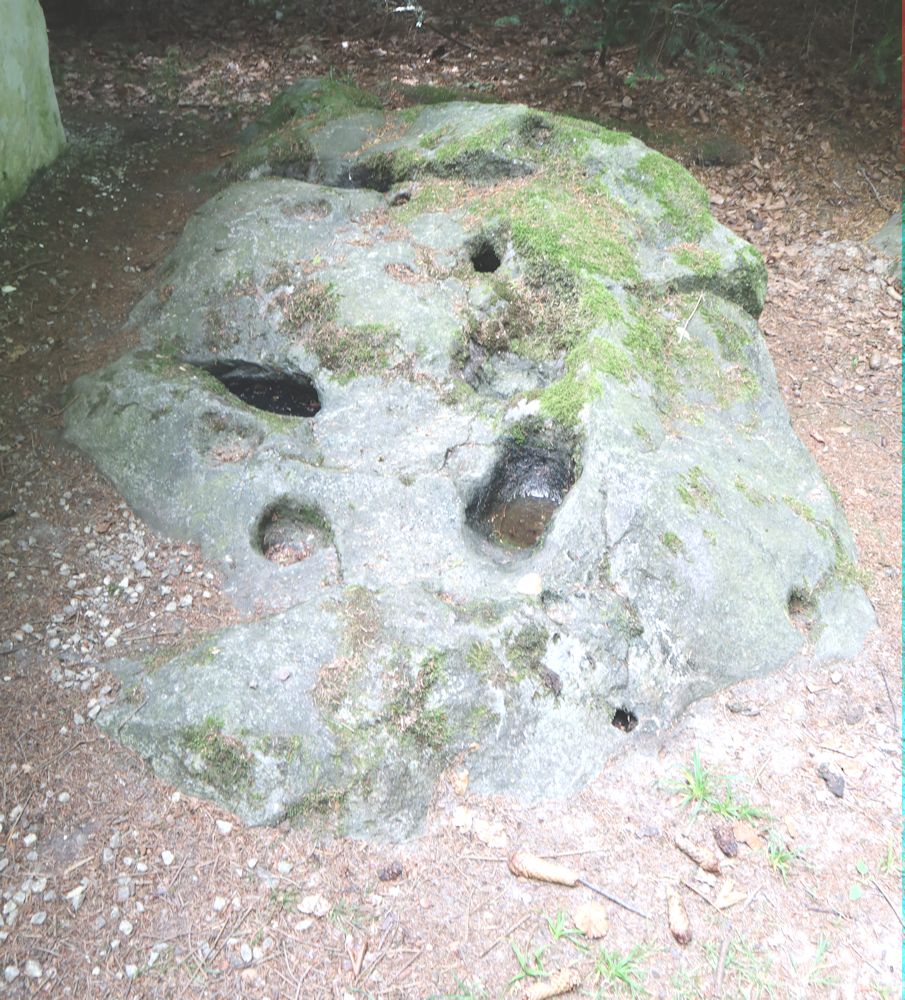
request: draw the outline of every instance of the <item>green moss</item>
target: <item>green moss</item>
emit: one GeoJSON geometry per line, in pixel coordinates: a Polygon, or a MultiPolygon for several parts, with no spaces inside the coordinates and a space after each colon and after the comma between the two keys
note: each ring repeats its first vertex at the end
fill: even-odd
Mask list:
{"type": "Polygon", "coordinates": [[[782,502],[787,506],[798,516],[816,528],[826,530],[817,517],[815,511],[808,505],[794,497],[789,495],[782,496],[782,502]]]}
{"type": "Polygon", "coordinates": [[[510,633],[507,639],[505,650],[507,658],[517,681],[540,668],[545,654],[549,638],[549,633],[544,627],[536,624],[530,624],[510,633]]]}
{"type": "Polygon", "coordinates": [[[652,151],[641,157],[636,165],[634,175],[635,182],[662,206],[664,220],[670,224],[683,239],[693,243],[711,231],[715,223],[710,211],[708,192],[693,178],[691,174],[677,163],[658,153],[652,151]]]}
{"type": "Polygon", "coordinates": [[[630,326],[623,338],[623,344],[633,355],[634,369],[651,384],[653,388],[666,397],[671,397],[677,393],[679,386],[678,380],[669,362],[669,354],[671,347],[672,331],[670,325],[650,307],[640,307],[630,321],[630,326]]]}
{"type": "Polygon", "coordinates": [[[386,191],[394,185],[417,176],[423,168],[425,161],[423,157],[410,149],[400,148],[394,150],[382,151],[363,157],[356,162],[353,173],[358,183],[365,181],[367,187],[382,191],[386,191]]]}
{"type": "Polygon", "coordinates": [[[434,650],[430,655],[419,663],[411,677],[405,673],[397,679],[398,691],[386,710],[391,730],[401,732],[403,739],[414,741],[417,745],[436,751],[443,749],[450,740],[450,731],[446,713],[440,708],[428,706],[430,695],[442,678],[445,655],[434,650]]]}
{"type": "Polygon", "coordinates": [[[375,94],[360,88],[352,82],[330,79],[324,81],[322,86],[305,106],[304,111],[310,114],[310,124],[314,127],[319,127],[334,119],[345,117],[366,110],[382,110],[382,102],[375,94]]]}
{"type": "Polygon", "coordinates": [[[760,507],[767,503],[771,503],[775,502],[775,497],[766,495],[761,492],[746,482],[739,474],[734,481],[735,488],[745,496],[747,500],[755,506],[760,507]]]}
{"type": "Polygon", "coordinates": [[[728,316],[710,296],[705,296],[701,306],[701,314],[714,334],[721,348],[724,357],[737,361],[745,360],[750,342],[749,331],[745,325],[737,322],[728,316]]]}
{"type": "Polygon", "coordinates": [[[337,294],[332,284],[310,279],[295,284],[292,291],[286,294],[282,300],[283,328],[292,333],[297,333],[310,325],[321,326],[331,322],[335,317],[337,309],[337,294]]]}
{"type": "Polygon", "coordinates": [[[470,101],[482,103],[494,103],[499,100],[494,94],[463,87],[449,87],[426,84],[406,85],[399,88],[403,96],[407,99],[421,105],[433,105],[458,101],[470,101]]]}
{"type": "Polygon", "coordinates": [[[605,145],[618,146],[629,143],[632,138],[630,134],[606,128],[595,120],[582,118],[573,114],[560,117],[557,122],[557,146],[565,152],[571,152],[576,159],[582,158],[589,150],[594,141],[605,145]]]}
{"type": "Polygon", "coordinates": [[[253,759],[241,741],[222,732],[223,720],[209,715],[200,725],[186,727],[181,733],[181,742],[184,747],[197,755],[203,763],[205,779],[211,786],[230,794],[249,784],[253,771],[253,759]]]}
{"type": "Polygon", "coordinates": [[[230,178],[245,178],[254,170],[268,165],[274,172],[278,173],[290,167],[297,176],[304,176],[314,159],[315,154],[308,135],[310,130],[309,125],[303,121],[292,120],[258,139],[246,148],[238,151],[229,162],[226,172],[230,178]]]}
{"type": "Polygon", "coordinates": [[[665,531],[661,537],[662,544],[674,555],[678,555],[684,551],[684,544],[678,535],[671,531],[665,531]]]}
{"type": "Polygon", "coordinates": [[[284,815],[284,820],[294,825],[299,821],[309,821],[317,817],[323,818],[335,816],[340,810],[348,794],[348,790],[328,787],[318,787],[308,792],[300,799],[288,807],[284,815]]]}
{"type": "Polygon", "coordinates": [[[647,447],[651,447],[653,444],[653,438],[651,433],[647,428],[640,424],[636,423],[632,428],[633,432],[647,447]]]}
{"type": "Polygon", "coordinates": [[[339,382],[347,382],[360,375],[379,373],[386,369],[392,348],[397,338],[397,331],[393,328],[378,324],[365,324],[347,328],[333,323],[325,323],[308,330],[302,338],[307,346],[314,352],[323,366],[332,372],[339,382]]]}
{"type": "Polygon", "coordinates": [[[693,466],[688,472],[680,475],[677,491],[682,502],[693,511],[706,510],[718,512],[715,490],[712,484],[707,478],[700,466],[693,466]]]}
{"type": "Polygon", "coordinates": [[[535,187],[517,189],[491,198],[487,208],[499,211],[508,222],[514,246],[540,277],[553,284],[565,276],[572,287],[586,274],[618,280],[636,280],[639,273],[634,253],[618,222],[622,216],[621,210],[602,193],[592,194],[582,190],[554,183],[539,190],[535,187]]]}
{"type": "Polygon", "coordinates": [[[760,252],[754,246],[748,245],[743,248],[740,255],[737,269],[738,273],[734,285],[740,290],[739,298],[742,305],[754,316],[758,316],[762,310],[765,301],[768,277],[766,265],[760,252]]]}
{"type": "Polygon", "coordinates": [[[602,337],[591,336],[571,349],[566,358],[564,375],[541,394],[541,413],[565,427],[574,427],[578,423],[583,407],[601,395],[604,390],[603,376],[609,376],[621,382],[627,381],[631,368],[630,359],[622,347],[602,337]]]}
{"type": "Polygon", "coordinates": [[[673,255],[679,264],[691,270],[697,275],[707,278],[713,277],[720,273],[722,266],[722,260],[719,254],[715,251],[693,243],[686,243],[673,250],[673,255]]]}

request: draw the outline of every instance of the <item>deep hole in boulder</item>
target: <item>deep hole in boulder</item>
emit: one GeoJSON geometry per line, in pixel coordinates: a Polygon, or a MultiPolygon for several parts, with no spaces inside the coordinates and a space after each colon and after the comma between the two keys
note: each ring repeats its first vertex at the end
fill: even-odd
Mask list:
{"type": "Polygon", "coordinates": [[[491,242],[486,239],[481,239],[472,245],[470,251],[470,259],[475,271],[479,273],[493,273],[500,267],[501,259],[491,242]]]}
{"type": "Polygon", "coordinates": [[[288,566],[302,561],[318,550],[333,543],[332,533],[325,517],[316,506],[282,497],[267,507],[257,522],[253,535],[253,546],[268,560],[282,566],[288,566]]]}
{"type": "Polygon", "coordinates": [[[636,715],[629,710],[622,708],[617,708],[614,713],[611,722],[613,726],[625,732],[630,732],[635,729],[638,724],[638,719],[636,715]]]}
{"type": "Polygon", "coordinates": [[[319,395],[312,379],[304,372],[294,372],[240,360],[219,360],[211,362],[191,362],[215,377],[233,394],[249,405],[261,410],[286,416],[313,417],[322,408],[319,395]]]}
{"type": "Polygon", "coordinates": [[[529,444],[509,443],[495,465],[486,483],[480,487],[466,508],[466,523],[480,534],[504,548],[521,549],[531,548],[538,544],[555,512],[562,503],[574,481],[573,463],[567,451],[529,444]]]}

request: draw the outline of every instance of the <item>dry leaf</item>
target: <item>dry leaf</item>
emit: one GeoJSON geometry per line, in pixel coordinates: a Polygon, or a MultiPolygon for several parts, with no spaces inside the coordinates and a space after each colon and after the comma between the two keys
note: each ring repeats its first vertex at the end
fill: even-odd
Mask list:
{"type": "Polygon", "coordinates": [[[667,901],[668,921],[671,934],[680,945],[688,945],[692,939],[692,932],[690,922],[683,902],[677,890],[671,888],[667,893],[667,901]]]}
{"type": "Polygon", "coordinates": [[[526,989],[523,995],[524,1000],[548,1000],[576,989],[581,983],[581,977],[575,968],[567,968],[552,974],[549,978],[534,983],[526,989]]]}
{"type": "Polygon", "coordinates": [[[464,796],[467,790],[469,782],[469,772],[465,769],[454,771],[450,778],[451,784],[454,793],[458,796],[464,796]]]}
{"type": "Polygon", "coordinates": [[[518,849],[509,854],[508,867],[514,875],[527,878],[566,885],[572,887],[577,886],[579,877],[572,869],[554,862],[543,859],[524,850],[518,849]]]}
{"type": "Polygon", "coordinates": [[[484,844],[495,849],[505,849],[508,845],[508,836],[501,821],[489,821],[479,818],[475,818],[472,825],[473,831],[484,844]]]}
{"type": "Polygon", "coordinates": [[[464,832],[470,830],[473,822],[473,814],[471,809],[463,805],[459,805],[454,808],[451,820],[453,826],[464,832]]]}
{"type": "Polygon", "coordinates": [[[737,821],[733,826],[733,831],[737,841],[746,844],[751,850],[762,850],[765,846],[765,842],[747,822],[741,821],[737,821]]]}
{"type": "Polygon", "coordinates": [[[714,902],[715,907],[721,910],[728,908],[741,902],[747,898],[747,894],[739,889],[736,889],[732,880],[727,878],[720,887],[714,902]]]}
{"type": "Polygon", "coordinates": [[[572,915],[575,926],[588,937],[594,939],[602,938],[607,932],[609,928],[608,914],[603,904],[593,901],[582,904],[574,910],[572,915]]]}
{"type": "Polygon", "coordinates": [[[675,846],[705,871],[716,874],[720,874],[720,864],[715,854],[708,849],[696,843],[681,833],[677,833],[674,837],[675,846]]]}
{"type": "Polygon", "coordinates": [[[738,844],[732,826],[727,823],[722,824],[715,824],[712,829],[715,841],[723,854],[728,857],[733,858],[737,856],[738,852],[738,844]]]}

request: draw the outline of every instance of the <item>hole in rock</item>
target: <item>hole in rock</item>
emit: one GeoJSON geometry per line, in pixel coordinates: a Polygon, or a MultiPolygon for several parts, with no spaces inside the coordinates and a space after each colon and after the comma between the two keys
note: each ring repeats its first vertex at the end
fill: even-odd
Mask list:
{"type": "Polygon", "coordinates": [[[798,590],[792,590],[789,595],[787,606],[787,610],[791,623],[801,631],[807,631],[815,624],[817,609],[816,603],[808,593],[798,590]]]}
{"type": "Polygon", "coordinates": [[[538,544],[550,521],[574,482],[572,460],[565,451],[535,445],[510,443],[494,467],[487,482],[479,490],[466,509],[466,523],[497,544],[506,548],[527,549],[538,544]]]}
{"type": "Polygon", "coordinates": [[[483,239],[472,245],[470,252],[470,259],[475,271],[479,273],[493,273],[500,267],[501,259],[489,240],[483,239]]]}
{"type": "Polygon", "coordinates": [[[281,499],[268,507],[261,516],[256,527],[253,540],[256,549],[268,560],[282,566],[288,566],[302,561],[318,550],[332,543],[332,535],[327,520],[317,507],[287,499],[281,499]]]}
{"type": "Polygon", "coordinates": [[[638,723],[638,719],[636,715],[629,710],[622,708],[617,708],[611,721],[613,726],[625,732],[630,732],[635,729],[638,723]]]}
{"type": "Polygon", "coordinates": [[[312,379],[305,373],[293,372],[241,360],[218,360],[218,361],[195,364],[219,380],[230,392],[249,405],[265,411],[287,416],[312,417],[319,412],[321,405],[319,395],[312,379]]]}

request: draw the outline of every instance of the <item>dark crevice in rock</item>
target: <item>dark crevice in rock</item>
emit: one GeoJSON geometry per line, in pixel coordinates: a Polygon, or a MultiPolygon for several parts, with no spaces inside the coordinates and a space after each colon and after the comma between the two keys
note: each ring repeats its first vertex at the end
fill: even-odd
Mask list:
{"type": "Polygon", "coordinates": [[[480,535],[506,550],[532,549],[539,543],[549,523],[575,481],[573,463],[568,450],[509,442],[485,483],[478,489],[466,508],[466,523],[480,535]]]}
{"type": "Polygon", "coordinates": [[[206,371],[217,379],[234,395],[247,404],[261,410],[285,416],[314,417],[321,408],[320,398],[313,381],[306,373],[294,372],[240,360],[227,359],[210,362],[189,362],[206,371]]]}
{"type": "Polygon", "coordinates": [[[791,623],[800,631],[807,633],[813,628],[817,621],[817,605],[810,593],[799,589],[791,589],[787,603],[787,610],[791,623]]]}
{"type": "Polygon", "coordinates": [[[477,273],[493,273],[500,267],[501,259],[493,245],[488,239],[482,238],[471,245],[469,254],[472,265],[477,273]]]}
{"type": "Polygon", "coordinates": [[[318,550],[334,544],[329,524],[321,511],[315,506],[287,498],[281,498],[268,506],[261,515],[254,529],[252,540],[253,548],[270,561],[282,566],[291,565],[302,561],[318,550]]]}
{"type": "Polygon", "coordinates": [[[633,731],[638,726],[638,717],[631,711],[624,708],[617,708],[614,713],[611,722],[614,727],[626,733],[633,731]]]}

